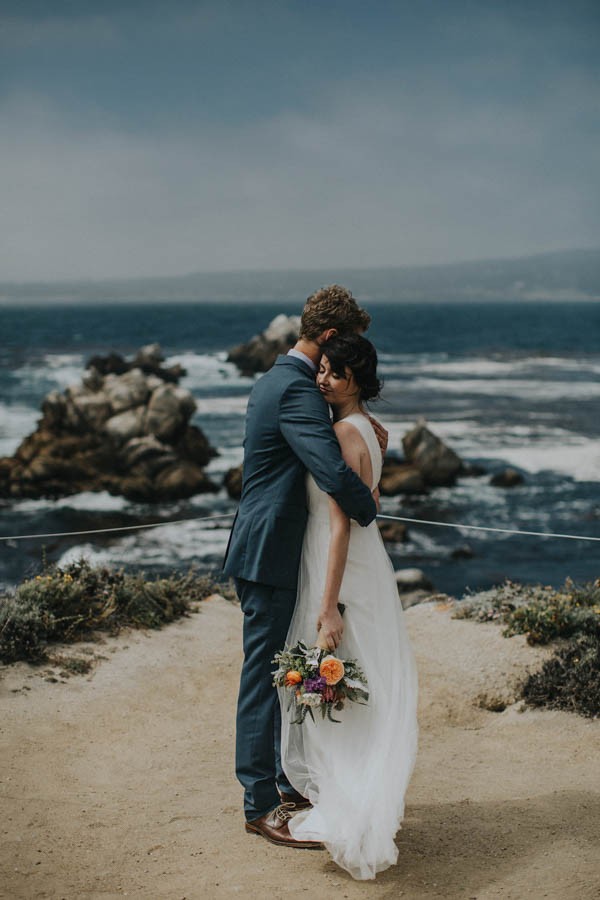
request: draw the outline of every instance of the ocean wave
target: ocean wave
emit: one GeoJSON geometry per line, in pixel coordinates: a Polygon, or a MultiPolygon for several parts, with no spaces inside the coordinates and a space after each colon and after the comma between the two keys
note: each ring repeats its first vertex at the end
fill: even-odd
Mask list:
{"type": "Polygon", "coordinates": [[[25,436],[34,431],[40,415],[39,411],[27,405],[18,403],[12,404],[0,402],[0,456],[12,456],[25,436]]]}
{"type": "Polygon", "coordinates": [[[228,470],[241,464],[243,459],[243,449],[241,445],[237,447],[225,448],[220,448],[219,452],[219,456],[212,459],[205,468],[205,473],[214,479],[217,476],[223,476],[228,470]]]}
{"type": "Polygon", "coordinates": [[[554,400],[586,400],[600,397],[600,381],[561,381],[526,379],[447,379],[418,376],[408,384],[411,390],[434,392],[440,394],[448,393],[465,395],[474,394],[509,397],[539,401],[554,400]]]}
{"type": "Polygon", "coordinates": [[[576,481],[600,481],[600,441],[559,428],[533,427],[529,429],[523,426],[473,426],[470,433],[462,438],[455,436],[452,448],[462,457],[500,460],[532,474],[544,471],[550,471],[569,476],[576,481]]]}
{"type": "Polygon", "coordinates": [[[67,509],[90,512],[120,512],[127,511],[134,505],[124,497],[112,495],[105,491],[100,492],[83,492],[54,500],[46,498],[21,500],[14,502],[13,511],[23,513],[54,511],[67,509]]]}
{"type": "Polygon", "coordinates": [[[225,416],[245,416],[248,400],[248,396],[227,396],[207,397],[194,394],[194,398],[196,403],[196,415],[225,416]]]}
{"type": "Polygon", "coordinates": [[[567,443],[560,446],[537,443],[531,446],[523,447],[502,447],[502,457],[509,463],[531,473],[538,473],[544,471],[551,471],[571,476],[574,480],[596,482],[600,481],[600,441],[581,441],[571,440],[567,443]]]}
{"type": "Polygon", "coordinates": [[[192,391],[199,389],[205,390],[210,386],[245,388],[249,391],[255,379],[241,376],[236,366],[232,363],[227,362],[227,351],[205,354],[189,351],[168,357],[163,365],[168,366],[179,364],[186,369],[187,374],[181,379],[181,385],[192,391]]]}
{"type": "MultiPolygon", "coordinates": [[[[226,361],[226,352],[202,354],[190,351],[170,356],[163,362],[164,367],[179,364],[185,368],[187,373],[181,380],[181,385],[190,390],[204,390],[214,387],[251,388],[254,379],[241,376],[233,364],[226,361]]],[[[63,390],[70,385],[80,383],[85,370],[86,359],[82,353],[47,353],[14,370],[13,375],[20,383],[23,388],[46,391],[53,388],[63,390]]]]}
{"type": "Polygon", "coordinates": [[[412,356],[387,354],[380,357],[380,369],[384,375],[399,374],[418,374],[437,375],[445,377],[464,375],[483,378],[506,377],[512,374],[521,375],[537,372],[542,378],[547,378],[549,371],[559,371],[563,376],[570,373],[578,377],[585,375],[597,375],[600,371],[600,362],[595,359],[575,359],[571,357],[558,357],[528,356],[519,358],[497,359],[470,357],[463,359],[441,359],[437,356],[420,355],[416,358],[412,356]]]}
{"type": "Polygon", "coordinates": [[[109,547],[99,547],[89,543],[84,543],[71,547],[60,556],[58,564],[65,565],[83,557],[94,564],[127,565],[133,564],[175,567],[180,564],[191,565],[200,561],[213,560],[220,562],[224,556],[229,536],[231,521],[220,527],[211,527],[194,520],[178,523],[171,523],[149,530],[114,539],[109,547]]]}
{"type": "MultiPolygon", "coordinates": [[[[556,426],[545,425],[543,421],[532,422],[530,426],[518,424],[510,425],[504,423],[497,425],[481,424],[475,421],[462,419],[445,421],[432,420],[426,420],[427,427],[440,438],[463,459],[500,460],[534,474],[543,471],[552,471],[572,477],[576,481],[600,481],[600,441],[556,426]]],[[[383,423],[389,431],[389,449],[402,449],[402,436],[416,423],[404,420],[389,423],[382,419],[383,423]]]]}
{"type": "Polygon", "coordinates": [[[63,390],[70,385],[80,383],[85,364],[85,360],[83,354],[53,354],[49,353],[14,370],[13,374],[21,383],[23,387],[32,390],[39,388],[45,392],[53,388],[63,390]]]}

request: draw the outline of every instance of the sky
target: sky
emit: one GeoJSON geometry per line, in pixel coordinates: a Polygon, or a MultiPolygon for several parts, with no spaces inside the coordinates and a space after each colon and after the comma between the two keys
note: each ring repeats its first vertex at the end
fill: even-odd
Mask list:
{"type": "Polygon", "coordinates": [[[172,275],[205,271],[429,264],[600,246],[600,5],[596,1],[410,0],[229,0],[186,2],[54,2],[0,1],[0,282],[172,275]]]}

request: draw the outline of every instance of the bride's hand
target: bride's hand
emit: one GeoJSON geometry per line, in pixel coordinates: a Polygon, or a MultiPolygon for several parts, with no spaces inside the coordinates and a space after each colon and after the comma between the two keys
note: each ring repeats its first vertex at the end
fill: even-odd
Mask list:
{"type": "Polygon", "coordinates": [[[337,608],[327,611],[321,611],[317,621],[317,631],[318,633],[317,646],[322,649],[332,651],[336,649],[342,638],[344,627],[342,616],[337,608]]]}
{"type": "Polygon", "coordinates": [[[382,458],[384,458],[387,451],[389,436],[388,431],[373,417],[369,415],[369,420],[375,432],[380,448],[382,454],[382,458]]]}

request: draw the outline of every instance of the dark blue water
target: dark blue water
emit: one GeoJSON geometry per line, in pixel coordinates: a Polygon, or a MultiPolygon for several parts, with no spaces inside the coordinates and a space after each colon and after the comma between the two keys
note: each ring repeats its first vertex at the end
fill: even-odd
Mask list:
{"type": "MultiPolygon", "coordinates": [[[[0,308],[1,353],[18,360],[40,351],[66,352],[72,350],[100,352],[110,348],[128,353],[143,344],[158,340],[169,354],[193,346],[199,353],[229,346],[245,340],[280,312],[300,313],[300,306],[287,304],[194,304],[165,302],[165,304],[84,306],[0,308]]],[[[600,335],[600,303],[537,303],[368,304],[373,321],[368,335],[382,352],[469,354],[475,351],[482,354],[531,353],[547,354],[557,352],[577,357],[597,354],[600,335]]]]}
{"type": "MultiPolygon", "coordinates": [[[[439,521],[587,535],[600,535],[600,305],[591,303],[469,304],[372,304],[367,305],[374,320],[369,335],[378,348],[385,385],[383,402],[375,410],[389,428],[391,449],[400,454],[402,435],[419,416],[465,459],[483,464],[489,474],[475,479],[461,479],[454,488],[438,488],[424,497],[385,499],[383,512],[439,521]],[[524,485],[511,491],[490,487],[488,475],[509,464],[524,474],[524,485]]],[[[244,405],[253,380],[241,377],[225,360],[226,350],[261,330],[280,312],[300,313],[299,304],[150,304],[0,309],[0,455],[9,455],[34,427],[44,394],[79,380],[88,357],[113,350],[129,355],[146,343],[159,342],[169,362],[180,361],[189,371],[182,384],[193,392],[199,407],[194,419],[221,453],[209,469],[218,482],[228,467],[240,461],[244,405]]],[[[424,526],[411,526],[409,543],[389,548],[395,566],[417,565],[425,569],[439,589],[459,594],[467,587],[487,587],[507,577],[559,585],[567,575],[582,580],[600,576],[599,546],[591,542],[512,537],[424,526]],[[474,554],[470,559],[452,560],[452,551],[467,542],[474,554]]],[[[80,529],[200,516],[235,508],[224,491],[156,508],[102,495],[84,495],[59,501],[13,501],[0,504],[0,530],[4,535],[80,529]]],[[[83,552],[92,559],[160,571],[194,564],[211,571],[219,566],[228,528],[190,523],[127,536],[47,539],[47,556],[58,561],[83,552]]],[[[40,565],[40,542],[28,541],[0,547],[0,583],[13,583],[40,565]]]]}

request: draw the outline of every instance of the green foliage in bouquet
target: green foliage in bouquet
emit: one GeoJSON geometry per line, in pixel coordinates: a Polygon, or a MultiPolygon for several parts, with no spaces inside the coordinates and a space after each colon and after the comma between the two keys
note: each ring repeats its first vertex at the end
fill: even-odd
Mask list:
{"type": "Polygon", "coordinates": [[[322,718],[337,723],[341,722],[332,715],[333,710],[340,711],[344,708],[346,701],[367,704],[369,696],[366,676],[355,659],[343,660],[317,647],[308,647],[304,642],[298,642],[293,648],[286,648],[275,655],[273,661],[278,667],[273,673],[273,686],[289,691],[288,710],[293,708],[292,724],[303,724],[308,715],[315,722],[314,710],[320,711],[322,718]]]}

